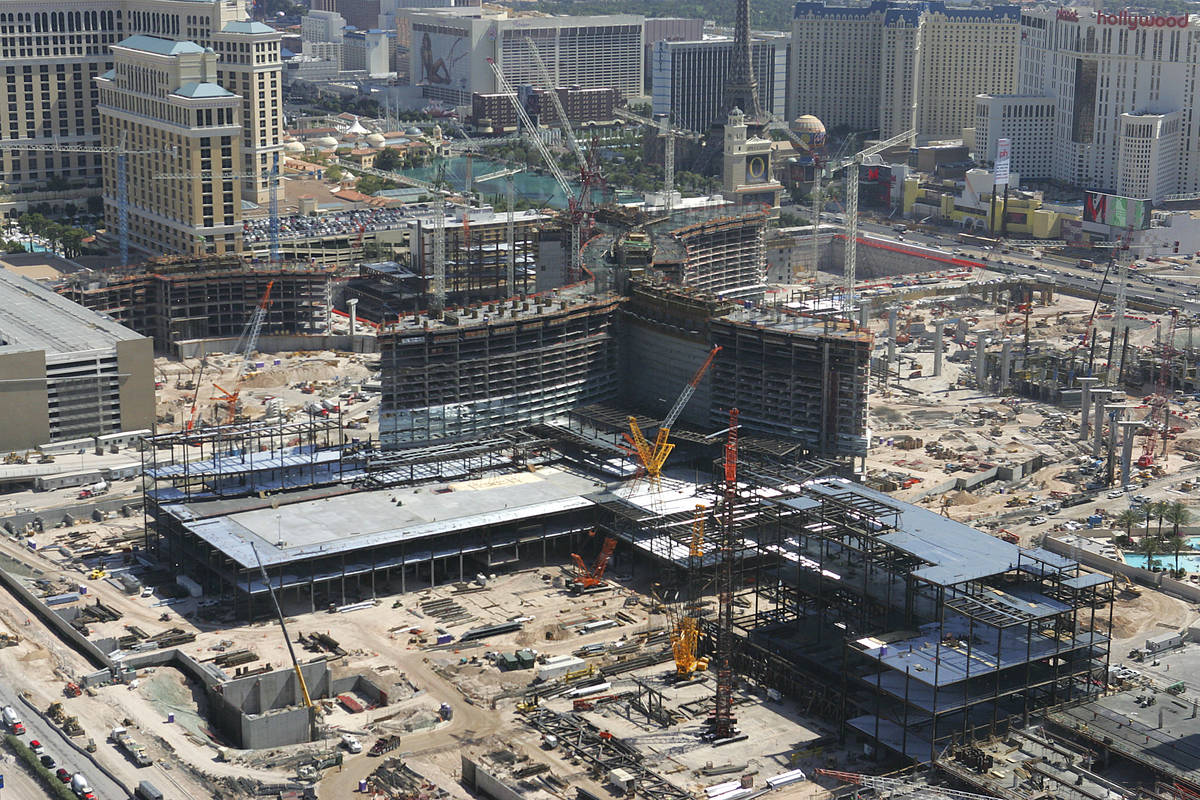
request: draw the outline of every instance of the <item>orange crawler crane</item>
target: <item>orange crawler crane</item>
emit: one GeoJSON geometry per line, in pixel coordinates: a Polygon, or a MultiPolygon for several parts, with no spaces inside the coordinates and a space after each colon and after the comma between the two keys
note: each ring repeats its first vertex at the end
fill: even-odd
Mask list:
{"type": "Polygon", "coordinates": [[[599,591],[607,586],[603,580],[603,576],[609,559],[613,552],[617,543],[616,538],[608,537],[604,540],[602,548],[590,570],[586,567],[581,556],[573,553],[572,558],[576,566],[576,576],[570,585],[570,590],[575,594],[581,594],[593,591],[599,591]]]}

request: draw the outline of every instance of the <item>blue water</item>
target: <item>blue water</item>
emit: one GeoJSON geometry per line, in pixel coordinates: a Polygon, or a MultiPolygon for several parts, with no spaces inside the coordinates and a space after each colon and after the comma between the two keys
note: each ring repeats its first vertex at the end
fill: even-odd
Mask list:
{"type": "MultiPolygon", "coordinates": [[[[566,198],[554,178],[550,174],[539,175],[532,170],[540,165],[532,164],[531,170],[513,175],[515,195],[519,198],[534,202],[541,206],[563,209],[567,207],[566,198]]],[[[466,190],[466,157],[455,157],[431,162],[429,166],[400,170],[401,174],[427,182],[433,182],[438,176],[440,164],[445,164],[445,178],[455,190],[466,190]]],[[[471,171],[474,178],[506,168],[508,164],[480,157],[473,157],[471,171]]],[[[507,191],[506,179],[496,179],[475,185],[474,190],[486,198],[495,195],[504,197],[507,191]]],[[[593,199],[598,203],[603,201],[600,191],[593,191],[593,199]]],[[[578,185],[576,181],[569,181],[573,187],[578,185]]]]}
{"type": "MultiPolygon", "coordinates": [[[[1200,554],[1187,554],[1181,553],[1179,559],[1179,568],[1191,572],[1200,572],[1200,554]]],[[[1175,569],[1175,558],[1173,553],[1160,554],[1154,556],[1154,564],[1161,569],[1175,569]]],[[[1124,554],[1123,559],[1126,564],[1146,569],[1147,558],[1144,554],[1124,554]]]]}

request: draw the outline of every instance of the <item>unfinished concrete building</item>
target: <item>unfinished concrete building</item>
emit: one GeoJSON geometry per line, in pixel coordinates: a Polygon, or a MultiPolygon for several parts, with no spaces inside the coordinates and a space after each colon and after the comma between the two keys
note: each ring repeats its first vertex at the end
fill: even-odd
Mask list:
{"type": "Polygon", "coordinates": [[[614,313],[619,299],[586,300],[541,298],[476,307],[461,315],[447,312],[440,321],[418,316],[406,318],[398,328],[380,337],[382,384],[379,437],[384,447],[403,447],[416,443],[484,436],[541,420],[583,404],[616,400],[619,382],[614,313]]]}
{"type": "Polygon", "coordinates": [[[608,219],[583,249],[583,264],[595,275],[612,275],[615,288],[622,289],[625,277],[646,277],[708,292],[720,298],[761,299],[766,289],[765,229],[769,215],[759,207],[718,205],[713,207],[687,209],[667,218],[642,218],[633,214],[608,219]]]}
{"type": "Polygon", "coordinates": [[[262,329],[263,335],[324,333],[333,270],[304,264],[284,266],[246,263],[237,257],[202,259],[158,259],[135,269],[102,275],[79,273],[58,289],[59,293],[87,308],[104,314],[153,340],[156,351],[169,352],[176,342],[194,339],[240,337],[251,313],[272,282],[270,304],[262,329]]]}

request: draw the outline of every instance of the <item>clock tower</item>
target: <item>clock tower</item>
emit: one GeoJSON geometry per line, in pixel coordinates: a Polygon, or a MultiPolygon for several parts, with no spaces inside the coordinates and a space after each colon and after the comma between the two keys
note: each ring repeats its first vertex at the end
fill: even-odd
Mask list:
{"type": "Polygon", "coordinates": [[[772,162],[773,152],[771,140],[749,135],[745,116],[740,108],[731,109],[724,129],[723,156],[723,190],[725,198],[741,204],[757,204],[778,207],[782,186],[774,179],[772,162]]]}

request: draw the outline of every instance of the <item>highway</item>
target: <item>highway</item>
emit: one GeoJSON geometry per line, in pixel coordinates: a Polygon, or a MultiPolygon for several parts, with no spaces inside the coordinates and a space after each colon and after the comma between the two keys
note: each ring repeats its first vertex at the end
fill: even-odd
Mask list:
{"type": "MultiPolygon", "coordinates": [[[[45,748],[45,752],[53,757],[57,763],[55,769],[62,766],[72,773],[81,772],[87,777],[97,800],[124,800],[130,796],[124,788],[101,772],[76,745],[75,741],[66,736],[58,727],[50,724],[31,710],[27,704],[20,700],[15,689],[0,681],[0,705],[10,705],[16,710],[26,729],[26,734],[21,737],[26,745],[32,740],[39,740],[45,748]]],[[[69,700],[64,704],[69,712],[69,700]]]]}
{"type": "MultiPolygon", "coordinates": [[[[859,224],[860,235],[885,241],[892,246],[914,245],[918,248],[937,248],[946,256],[954,255],[978,262],[991,271],[1026,277],[1047,276],[1060,286],[1094,291],[1101,286],[1106,264],[1098,260],[1096,268],[1079,267],[1077,259],[1048,254],[1036,256],[1026,248],[1005,253],[989,251],[956,242],[952,232],[932,233],[910,230],[898,235],[890,223],[861,220],[859,224]]],[[[1127,298],[1167,308],[1177,307],[1186,315],[1200,314],[1200,283],[1196,283],[1198,267],[1194,264],[1183,272],[1169,271],[1167,275],[1130,270],[1127,298]]],[[[1105,302],[1113,302],[1116,292],[1114,268],[1104,289],[1105,302]]],[[[839,222],[841,215],[823,215],[823,222],[839,222]]],[[[1097,250],[1098,258],[1107,258],[1108,250],[1097,250]]]]}

